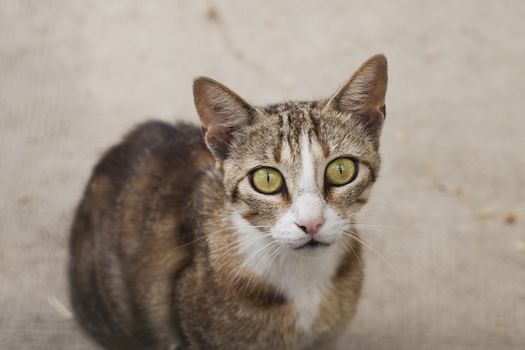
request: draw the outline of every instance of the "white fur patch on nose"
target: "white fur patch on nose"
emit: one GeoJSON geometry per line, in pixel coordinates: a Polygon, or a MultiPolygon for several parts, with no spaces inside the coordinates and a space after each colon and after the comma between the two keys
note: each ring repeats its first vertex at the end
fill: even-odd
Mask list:
{"type": "Polygon", "coordinates": [[[309,139],[306,133],[302,133],[300,140],[301,168],[295,200],[292,206],[292,211],[295,218],[295,223],[308,229],[311,229],[307,231],[315,231],[325,220],[325,203],[316,182],[316,173],[313,155],[311,151],[311,147],[309,139]]]}
{"type": "Polygon", "coordinates": [[[300,137],[301,170],[301,173],[299,177],[298,187],[297,190],[298,194],[305,193],[320,193],[316,183],[316,174],[313,156],[311,151],[309,138],[306,133],[302,133],[300,137]]]}
{"type": "Polygon", "coordinates": [[[299,196],[296,200],[292,209],[295,218],[295,222],[297,225],[306,227],[309,231],[314,229],[323,224],[325,220],[324,209],[324,204],[323,200],[319,195],[311,193],[306,193],[299,196]]]}

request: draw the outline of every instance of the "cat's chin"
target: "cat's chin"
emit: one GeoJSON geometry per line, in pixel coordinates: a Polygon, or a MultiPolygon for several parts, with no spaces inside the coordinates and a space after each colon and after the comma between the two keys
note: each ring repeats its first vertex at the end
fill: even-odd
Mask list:
{"type": "Polygon", "coordinates": [[[314,239],[311,239],[302,245],[294,248],[294,250],[301,251],[303,250],[308,251],[322,250],[322,249],[330,246],[330,244],[319,241],[314,239]]]}

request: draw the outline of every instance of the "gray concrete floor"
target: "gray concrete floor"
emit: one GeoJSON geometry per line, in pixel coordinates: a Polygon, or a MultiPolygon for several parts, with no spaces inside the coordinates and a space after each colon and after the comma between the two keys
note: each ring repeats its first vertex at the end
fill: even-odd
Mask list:
{"type": "Polygon", "coordinates": [[[366,283],[358,314],[340,349],[525,349],[525,140],[524,136],[525,48],[525,2],[521,1],[266,1],[61,1],[1,0],[0,11],[0,349],[94,349],[75,327],[69,314],[65,278],[66,244],[71,216],[93,164],[103,151],[135,124],[150,117],[198,122],[191,99],[191,77],[206,74],[226,83],[252,103],[261,104],[282,100],[323,97],[332,93],[364,59],[377,52],[385,52],[390,62],[390,84],[387,102],[388,114],[383,136],[384,167],[372,201],[361,216],[361,223],[371,224],[363,235],[376,252],[366,249],[366,283]]]}

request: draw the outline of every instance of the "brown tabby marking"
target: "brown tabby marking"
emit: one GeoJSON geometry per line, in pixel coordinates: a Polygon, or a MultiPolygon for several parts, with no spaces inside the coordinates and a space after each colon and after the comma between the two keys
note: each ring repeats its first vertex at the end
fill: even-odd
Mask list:
{"type": "Polygon", "coordinates": [[[386,91],[386,58],[379,54],[368,60],[332,98],[314,102],[290,102],[263,107],[253,107],[227,88],[208,78],[198,78],[194,85],[195,102],[203,128],[184,124],[173,126],[160,122],[149,122],[139,126],[105,154],[94,170],[76,214],[71,232],[69,272],[72,304],[79,323],[101,346],[111,349],[319,349],[335,343],[355,313],[362,283],[361,245],[350,236],[356,232],[352,225],[355,212],[367,202],[369,189],[375,181],[380,167],[379,138],[384,116],[384,99],[386,91]],[[279,235],[293,229],[302,234],[293,221],[282,221],[304,206],[305,194],[318,201],[336,231],[319,234],[341,234],[330,245],[315,252],[296,250],[285,245],[279,235]],[[329,187],[324,178],[325,166],[336,157],[355,157],[359,162],[359,172],[355,182],[339,187],[329,187]],[[247,179],[251,170],[259,166],[271,166],[282,172],[286,185],[277,195],[264,195],[254,190],[247,179]],[[287,227],[283,232],[277,230],[277,224],[287,227]]]}

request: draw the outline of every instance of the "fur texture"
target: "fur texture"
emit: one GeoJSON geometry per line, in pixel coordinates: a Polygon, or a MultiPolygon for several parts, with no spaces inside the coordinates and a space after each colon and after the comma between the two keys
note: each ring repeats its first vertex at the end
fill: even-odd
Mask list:
{"type": "Polygon", "coordinates": [[[309,349],[334,343],[354,315],[362,281],[361,246],[353,222],[356,213],[366,202],[380,167],[379,138],[385,111],[386,59],[380,54],[369,59],[331,99],[312,102],[291,102],[263,107],[253,107],[224,86],[208,78],[198,78],[194,84],[195,103],[203,128],[182,124],[172,126],[157,121],[141,125],[107,153],[95,168],[77,212],[72,229],[70,276],[72,303],[79,322],[90,335],[107,349],[309,349]],[[344,186],[329,185],[324,174],[329,163],[341,157],[350,158],[357,164],[357,176],[344,186]],[[258,191],[251,180],[251,173],[261,167],[275,168],[285,181],[278,193],[268,195],[258,191]]]}

